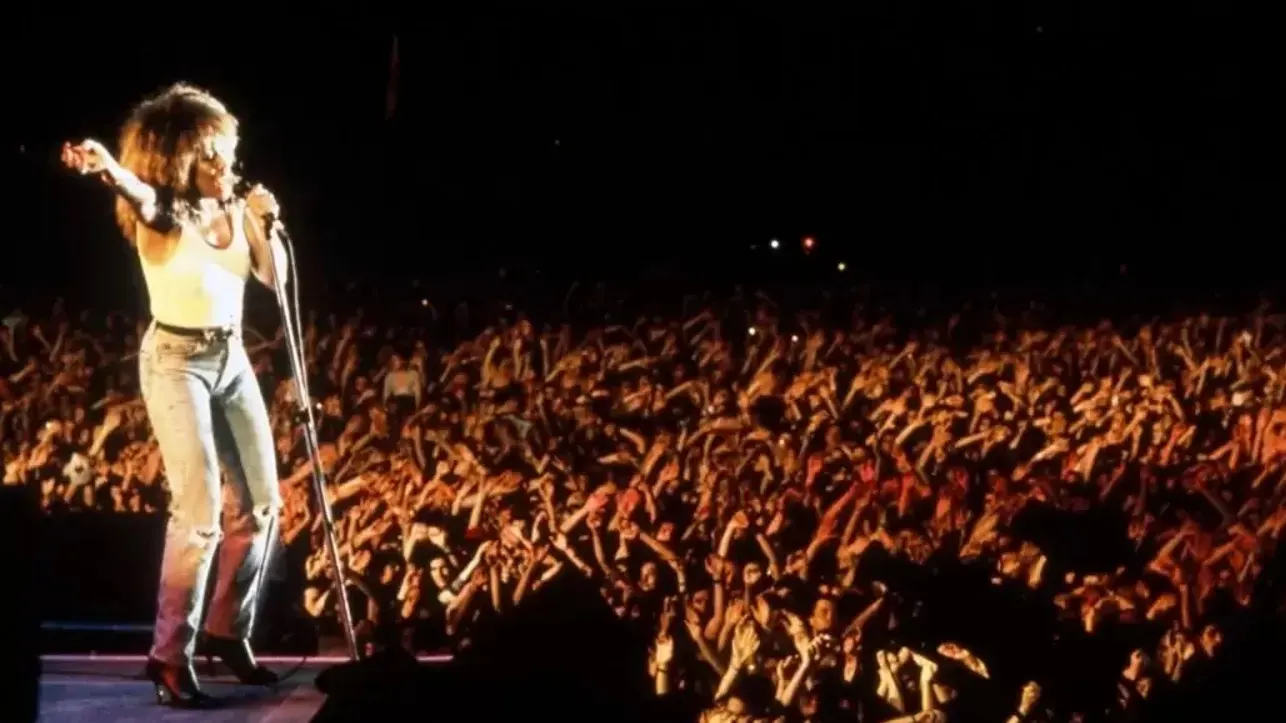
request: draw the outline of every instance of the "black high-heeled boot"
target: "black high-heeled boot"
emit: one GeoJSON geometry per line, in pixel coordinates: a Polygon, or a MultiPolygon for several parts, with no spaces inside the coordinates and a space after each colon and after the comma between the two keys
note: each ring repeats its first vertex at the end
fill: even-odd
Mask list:
{"type": "Polygon", "coordinates": [[[223,638],[206,634],[203,640],[203,647],[208,665],[213,669],[213,661],[216,657],[225,664],[240,682],[247,685],[272,686],[279,682],[279,677],[270,670],[256,662],[248,641],[223,638]]]}
{"type": "Polygon", "coordinates": [[[145,670],[146,675],[154,684],[157,704],[178,708],[209,708],[215,705],[217,700],[201,691],[194,672],[190,665],[178,666],[167,664],[149,657],[145,670]]]}

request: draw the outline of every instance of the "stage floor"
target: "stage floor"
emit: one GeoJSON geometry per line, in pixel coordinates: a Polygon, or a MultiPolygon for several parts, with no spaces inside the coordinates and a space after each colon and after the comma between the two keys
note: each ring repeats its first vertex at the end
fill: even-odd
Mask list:
{"type": "MultiPolygon", "coordinates": [[[[291,674],[301,661],[299,656],[259,657],[260,662],[282,675],[291,675],[274,689],[254,688],[240,685],[221,667],[212,678],[203,670],[198,670],[204,690],[221,699],[223,705],[214,710],[188,711],[165,708],[155,704],[152,684],[142,676],[146,658],[140,655],[44,655],[42,659],[42,674],[40,684],[40,723],[64,723],[69,720],[90,723],[150,723],[192,721],[211,723],[306,723],[318,712],[325,698],[313,685],[318,672],[348,659],[337,656],[312,657],[291,674]]],[[[451,661],[447,655],[420,655],[421,664],[440,665],[451,661]]]]}
{"type": "MultiPolygon", "coordinates": [[[[145,660],[142,656],[51,656],[42,657],[40,723],[79,721],[90,723],[150,723],[190,721],[209,723],[300,723],[309,721],[320,708],[325,697],[313,686],[316,675],[322,670],[343,660],[338,658],[311,659],[273,690],[240,686],[224,671],[216,677],[201,675],[204,690],[222,699],[223,705],[216,710],[188,711],[165,708],[155,704],[152,685],[141,675],[145,660]]],[[[299,663],[299,658],[261,658],[261,662],[280,673],[287,673],[299,663]]]]}

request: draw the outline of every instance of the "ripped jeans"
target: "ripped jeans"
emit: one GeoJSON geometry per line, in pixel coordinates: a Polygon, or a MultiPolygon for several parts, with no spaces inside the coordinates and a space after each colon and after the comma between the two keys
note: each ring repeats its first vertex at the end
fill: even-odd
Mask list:
{"type": "Polygon", "coordinates": [[[192,661],[212,564],[217,554],[218,564],[204,629],[210,635],[234,639],[249,638],[252,630],[260,578],[275,535],[275,521],[281,505],[274,440],[264,398],[238,332],[175,333],[152,325],[142,340],[139,357],[142,394],[161,453],[170,494],[169,510],[151,657],[163,662],[183,666],[192,661]],[[221,485],[220,460],[228,475],[221,485]]]}

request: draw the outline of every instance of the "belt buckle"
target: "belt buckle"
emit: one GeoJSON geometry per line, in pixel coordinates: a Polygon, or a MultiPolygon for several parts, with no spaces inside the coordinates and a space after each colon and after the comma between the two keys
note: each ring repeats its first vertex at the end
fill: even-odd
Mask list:
{"type": "Polygon", "coordinates": [[[204,336],[207,343],[214,342],[220,342],[225,341],[232,336],[232,329],[229,327],[216,327],[214,328],[208,328],[204,330],[204,336]]]}

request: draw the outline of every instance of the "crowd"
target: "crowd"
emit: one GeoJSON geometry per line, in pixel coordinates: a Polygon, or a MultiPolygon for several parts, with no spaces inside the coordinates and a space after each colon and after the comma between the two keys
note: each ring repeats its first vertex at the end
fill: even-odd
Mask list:
{"type": "MultiPolygon", "coordinates": [[[[1264,580],[1286,520],[1286,318],[1265,305],[1243,315],[1118,320],[1090,326],[1051,325],[1035,307],[1006,315],[991,309],[894,319],[871,307],[821,314],[786,311],[765,295],[738,294],[728,301],[690,300],[685,313],[549,326],[516,314],[449,344],[425,322],[384,324],[365,313],[309,317],[304,341],[338,536],[360,618],[405,629],[410,648],[468,647],[471,636],[561,575],[595,580],[607,605],[650,638],[647,650],[628,651],[660,695],[684,703],[703,721],[1084,720],[1131,718],[1176,690],[1207,683],[1231,619],[1264,599],[1264,580]]],[[[37,319],[15,311],[0,328],[0,425],[5,484],[38,485],[47,510],[164,511],[164,470],[137,392],[133,356],[146,321],[115,314],[100,318],[57,306],[37,319]]],[[[282,467],[282,539],[303,569],[302,605],[312,617],[331,618],[336,587],[330,577],[279,336],[246,327],[246,342],[270,401],[282,467]]]]}

